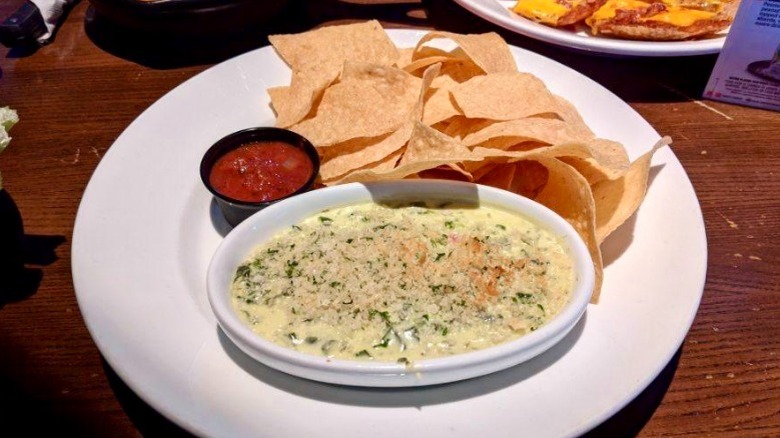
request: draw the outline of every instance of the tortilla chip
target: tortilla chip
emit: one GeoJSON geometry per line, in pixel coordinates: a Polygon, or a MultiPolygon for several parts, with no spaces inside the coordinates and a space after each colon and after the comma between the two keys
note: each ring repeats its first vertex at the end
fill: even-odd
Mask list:
{"type": "MultiPolygon", "coordinates": [[[[271,105],[273,109],[277,114],[276,127],[288,127],[298,121],[306,117],[313,108],[313,103],[317,100],[321,90],[307,85],[300,86],[276,87],[267,90],[271,101],[271,105]]],[[[329,84],[323,84],[322,89],[323,89],[329,84]]]]}
{"type": "Polygon", "coordinates": [[[523,160],[512,164],[515,166],[514,177],[508,190],[534,200],[547,183],[549,176],[549,170],[537,161],[529,160],[523,160]]]}
{"type": "Polygon", "coordinates": [[[456,106],[451,94],[447,89],[437,88],[431,92],[425,103],[424,110],[423,121],[426,125],[430,126],[458,115],[463,114],[456,106]]]}
{"type": "Polygon", "coordinates": [[[414,131],[407,147],[406,151],[400,161],[398,166],[403,166],[412,164],[416,162],[433,162],[442,161],[443,164],[455,163],[472,159],[472,155],[469,150],[462,143],[451,138],[427,126],[420,122],[416,122],[414,131]]]}
{"type": "Polygon", "coordinates": [[[523,139],[522,138],[504,137],[497,137],[480,144],[478,147],[489,149],[496,149],[514,152],[524,152],[536,149],[538,149],[550,146],[548,143],[523,139]]]}
{"type": "Polygon", "coordinates": [[[409,72],[412,71],[406,70],[406,66],[408,66],[412,61],[412,57],[414,53],[414,48],[399,48],[398,50],[399,56],[394,65],[409,72]]]}
{"type": "MultiPolygon", "coordinates": [[[[320,149],[323,161],[320,168],[320,174],[323,181],[331,181],[343,176],[352,171],[366,167],[373,163],[383,163],[384,159],[400,150],[410,139],[414,126],[414,122],[419,121],[422,116],[423,99],[429,88],[432,81],[439,74],[439,65],[433,65],[424,71],[417,94],[417,100],[413,109],[406,114],[404,123],[399,129],[390,134],[375,138],[357,138],[348,140],[340,144],[320,149]]],[[[346,72],[346,76],[350,78],[359,78],[365,74],[359,70],[346,72]]]]}
{"type": "Polygon", "coordinates": [[[345,68],[345,79],[327,88],[318,107],[316,115],[289,128],[304,136],[319,148],[326,147],[352,139],[362,137],[376,137],[399,129],[418,100],[421,80],[397,68],[363,63],[359,64],[348,64],[345,68]]]}
{"type": "Polygon", "coordinates": [[[417,177],[428,179],[440,179],[453,180],[467,182],[473,182],[472,176],[457,165],[449,165],[447,166],[441,166],[431,169],[421,171],[417,173],[417,177]]]}
{"type": "Polygon", "coordinates": [[[597,241],[600,245],[609,235],[634,214],[644,198],[646,192],[651,160],[653,155],[658,149],[671,143],[670,137],[664,137],[654,145],[652,149],[633,162],[626,173],[620,178],[613,180],[603,180],[592,187],[596,210],[596,237],[597,241]]]}
{"type": "MultiPolygon", "coordinates": [[[[471,172],[476,182],[506,189],[525,197],[532,199],[536,197],[547,182],[548,172],[547,168],[535,161],[531,160],[522,160],[509,163],[499,163],[493,162],[485,165],[471,172]]],[[[465,170],[470,171],[470,169],[467,165],[465,170]]]]}
{"type": "Polygon", "coordinates": [[[439,75],[441,70],[441,64],[435,64],[428,67],[424,72],[421,79],[422,79],[420,92],[418,96],[418,100],[416,104],[414,118],[417,122],[423,119],[425,101],[430,95],[432,83],[434,82],[439,75]]]}
{"type": "Polygon", "coordinates": [[[289,65],[292,71],[292,80],[288,94],[283,103],[275,101],[273,107],[277,114],[277,126],[288,127],[300,121],[310,112],[313,103],[322,93],[324,89],[336,79],[345,61],[358,61],[390,66],[399,59],[399,52],[377,20],[360,23],[325,27],[293,35],[270,35],[269,40],[283,60],[289,65]]]}
{"type": "Polygon", "coordinates": [[[603,279],[603,265],[602,256],[596,236],[595,214],[595,205],[590,187],[586,180],[572,167],[554,158],[539,157],[537,161],[547,169],[549,173],[546,184],[535,200],[553,210],[569,222],[583,239],[593,260],[596,277],[594,291],[590,302],[597,302],[603,279]]]}
{"type": "Polygon", "coordinates": [[[556,154],[558,158],[575,168],[586,178],[591,185],[606,179],[612,180],[622,176],[629,170],[629,160],[624,148],[621,144],[610,140],[595,138],[588,141],[559,145],[556,154]]]}
{"type": "Polygon", "coordinates": [[[453,58],[443,65],[442,72],[442,77],[434,86],[442,89],[444,86],[443,82],[458,84],[465,82],[475,77],[482,76],[485,74],[482,69],[471,60],[466,58],[453,58]]]}
{"type": "MultiPolygon", "coordinates": [[[[352,170],[351,173],[356,173],[369,170],[379,173],[384,173],[389,172],[396,168],[398,161],[403,153],[403,148],[377,162],[352,170]]],[[[350,181],[346,179],[350,174],[346,174],[328,181],[323,181],[324,185],[335,185],[345,183],[350,181]]]]}
{"type": "Polygon", "coordinates": [[[442,132],[451,137],[462,140],[472,133],[477,132],[485,128],[494,123],[492,120],[480,119],[470,119],[463,116],[456,116],[449,119],[446,127],[442,132]]]}
{"type": "Polygon", "coordinates": [[[482,146],[478,146],[473,149],[474,155],[487,159],[506,159],[510,161],[525,159],[533,159],[537,156],[542,156],[560,159],[568,164],[573,163],[575,168],[592,184],[591,180],[598,181],[605,179],[615,179],[621,177],[628,169],[628,158],[623,148],[617,143],[607,140],[595,138],[589,141],[557,144],[550,146],[538,147],[538,143],[530,142],[528,147],[506,150],[498,148],[486,148],[482,146]]]}
{"type": "Polygon", "coordinates": [[[586,140],[595,137],[595,135],[587,125],[578,111],[569,101],[562,97],[557,95],[553,95],[558,105],[558,109],[556,111],[557,116],[562,120],[567,123],[570,134],[579,140],[586,140]]]}
{"type": "Polygon", "coordinates": [[[376,138],[360,138],[352,139],[333,147],[324,149],[322,153],[322,163],[320,167],[320,175],[323,181],[330,181],[357,169],[366,167],[374,163],[380,163],[387,157],[402,149],[411,136],[412,124],[405,124],[402,128],[392,133],[376,138]]]}
{"type": "Polygon", "coordinates": [[[474,182],[481,184],[486,185],[506,190],[510,190],[515,175],[516,167],[514,164],[504,164],[492,166],[489,172],[487,172],[474,182]]]}
{"type": "Polygon", "coordinates": [[[448,58],[446,59],[454,58],[456,55],[451,52],[440,48],[427,46],[422,46],[420,47],[415,47],[411,48],[411,58],[412,62],[428,58],[448,58]]]}
{"type": "Polygon", "coordinates": [[[451,60],[451,56],[445,55],[438,55],[434,56],[426,56],[412,61],[402,67],[406,72],[413,73],[421,69],[437,63],[443,63],[451,60]]]}
{"type": "Polygon", "coordinates": [[[556,98],[539,78],[530,74],[515,72],[506,72],[475,77],[461,84],[452,91],[455,101],[466,117],[471,118],[481,118],[495,120],[513,120],[546,113],[556,114],[563,109],[556,98]]]}
{"type": "Polygon", "coordinates": [[[507,44],[498,34],[493,32],[482,34],[469,34],[465,35],[439,31],[433,31],[425,35],[416,45],[415,52],[421,51],[427,42],[436,39],[445,38],[454,41],[459,47],[465,55],[485,73],[513,72],[517,70],[516,63],[507,44]]]}
{"type": "Polygon", "coordinates": [[[551,145],[568,142],[576,141],[576,134],[569,133],[569,124],[561,120],[544,118],[530,117],[493,123],[481,129],[466,136],[462,141],[468,146],[484,145],[488,140],[500,137],[509,137],[515,144],[531,140],[551,145]]]}
{"type": "Polygon", "coordinates": [[[387,172],[367,169],[348,174],[341,182],[374,181],[378,180],[401,179],[425,170],[433,169],[439,166],[461,161],[466,161],[472,158],[467,148],[449,137],[417,121],[414,125],[414,130],[401,159],[395,168],[387,172]]]}

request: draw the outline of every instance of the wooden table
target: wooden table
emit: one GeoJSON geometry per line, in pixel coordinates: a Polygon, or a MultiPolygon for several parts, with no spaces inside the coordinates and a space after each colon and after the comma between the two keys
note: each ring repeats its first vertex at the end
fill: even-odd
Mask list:
{"type": "MultiPolygon", "coordinates": [[[[780,436],[780,229],[780,163],[777,140],[780,136],[780,114],[699,99],[716,56],[663,59],[625,59],[590,56],[549,46],[495,28],[444,0],[418,4],[395,1],[342,2],[322,0],[300,4],[274,23],[273,31],[297,31],[327,22],[380,18],[389,27],[423,27],[465,32],[498,31],[512,44],[534,50],[583,72],[624,99],[661,133],[674,138],[673,149],[690,176],[702,206],[708,238],[709,260],[706,286],[699,313],[678,355],[643,394],[594,432],[592,436],[780,436]]],[[[238,46],[193,58],[191,52],[169,57],[171,48],[97,24],[87,1],[72,9],[53,43],[31,54],[0,49],[0,104],[17,108],[22,120],[13,130],[13,143],[0,158],[3,182],[24,220],[23,255],[28,269],[15,287],[9,275],[0,276],[0,285],[4,290],[0,307],[0,435],[19,430],[96,436],[185,435],[182,431],[142,402],[104,363],[81,318],[72,283],[70,259],[73,224],[80,199],[89,178],[111,144],[135,117],[169,90],[228,55],[267,43],[263,35],[253,36],[238,46]]],[[[1,198],[6,219],[9,200],[1,198]]],[[[7,258],[8,247],[0,247],[0,254],[7,258]]]]}

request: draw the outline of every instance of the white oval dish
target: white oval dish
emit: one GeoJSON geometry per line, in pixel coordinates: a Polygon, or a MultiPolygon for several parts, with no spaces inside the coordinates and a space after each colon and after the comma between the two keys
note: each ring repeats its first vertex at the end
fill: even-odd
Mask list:
{"type": "Polygon", "coordinates": [[[215,253],[208,268],[207,285],[209,302],[222,330],[245,353],[268,366],[293,375],[317,381],[355,386],[394,387],[433,385],[476,377],[511,367],[540,354],[561,340],[575,325],[586,310],[594,285],[593,263],[586,246],[571,225],[551,210],[533,201],[510,192],[490,187],[460,182],[432,180],[407,180],[363,184],[356,183],[320,189],[279,202],[251,216],[228,234],[215,253]],[[229,289],[237,268],[256,246],[273,236],[276,232],[295,224],[325,209],[368,202],[399,200],[438,200],[478,202],[496,206],[532,219],[562,237],[573,259],[576,277],[570,301],[557,316],[537,330],[510,342],[473,352],[415,362],[412,366],[392,362],[354,361],[310,355],[277,345],[256,334],[239,319],[232,305],[229,289]]]}

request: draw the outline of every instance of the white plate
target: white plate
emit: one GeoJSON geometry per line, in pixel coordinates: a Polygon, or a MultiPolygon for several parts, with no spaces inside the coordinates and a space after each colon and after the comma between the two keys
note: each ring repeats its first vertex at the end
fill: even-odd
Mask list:
{"type": "MultiPolygon", "coordinates": [[[[201,156],[216,139],[244,127],[274,123],[265,89],[289,81],[289,70],[270,47],[265,47],[215,66],[180,85],[141,114],[114,143],[97,168],[85,192],[74,227],[72,255],[73,277],[80,309],[97,346],[120,377],[149,404],[191,432],[214,436],[384,436],[469,437],[489,430],[493,436],[572,436],[590,429],[620,409],[650,383],[676,352],[691,324],[701,297],[706,269],[706,240],[700,207],[685,172],[669,147],[659,150],[653,159],[652,182],[639,213],[602,245],[608,265],[600,304],[589,306],[587,314],[566,338],[546,353],[522,365],[476,379],[428,388],[385,390],[352,389],[303,380],[275,371],[250,359],[221,334],[206,297],[207,266],[226,229],[197,173],[201,156]]],[[[647,150],[660,136],[626,104],[599,85],[567,67],[524,50],[512,48],[523,69],[546,79],[552,91],[571,99],[597,134],[625,143],[632,160],[647,150]]],[[[412,31],[389,31],[399,46],[412,46],[424,33],[412,31]]]]}
{"type": "Polygon", "coordinates": [[[698,40],[661,42],[624,40],[591,35],[584,28],[575,30],[554,28],[537,23],[522,17],[509,10],[517,1],[495,0],[455,0],[460,5],[482,18],[519,34],[557,45],[590,52],[615,55],[638,56],[686,56],[718,53],[722,47],[726,37],[727,30],[710,37],[698,40]]]}

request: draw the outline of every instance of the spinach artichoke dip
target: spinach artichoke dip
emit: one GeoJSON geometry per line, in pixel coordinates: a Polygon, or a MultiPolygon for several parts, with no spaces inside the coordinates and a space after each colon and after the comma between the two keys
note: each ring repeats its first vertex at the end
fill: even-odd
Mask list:
{"type": "Polygon", "coordinates": [[[257,334],[277,344],[302,352],[342,359],[410,362],[482,349],[512,340],[535,330],[557,314],[569,300],[575,277],[572,259],[559,236],[527,218],[494,207],[412,203],[383,204],[369,203],[323,211],[281,232],[255,249],[251,257],[238,267],[231,288],[232,302],[240,318],[257,334]]]}

